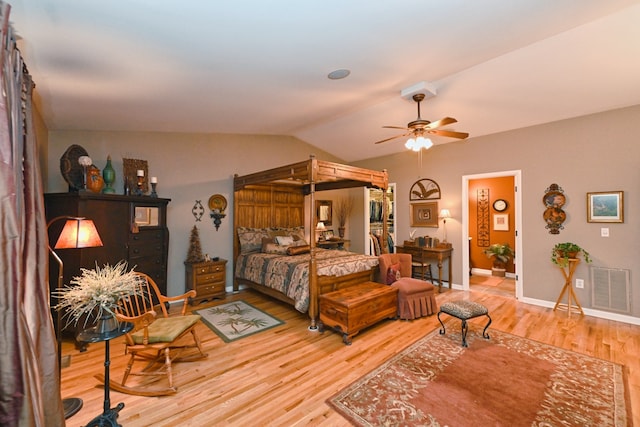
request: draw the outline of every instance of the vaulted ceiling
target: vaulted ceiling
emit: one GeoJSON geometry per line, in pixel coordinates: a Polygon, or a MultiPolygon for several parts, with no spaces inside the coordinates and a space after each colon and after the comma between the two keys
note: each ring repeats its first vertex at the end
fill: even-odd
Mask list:
{"type": "MultiPolygon", "coordinates": [[[[364,1],[236,0],[232,1],[170,0],[8,0],[12,7],[10,19],[20,40],[19,46],[36,83],[36,102],[50,130],[109,130],[293,135],[344,160],[353,161],[404,151],[402,138],[374,146],[374,142],[403,132],[381,127],[385,125],[403,126],[417,117],[415,103],[400,96],[401,90],[424,80],[437,88],[437,95],[422,103],[421,117],[433,121],[449,115],[459,121],[445,129],[469,132],[470,138],[459,143],[472,144],[475,137],[627,106],[640,104],[640,0],[396,0],[364,1]],[[328,80],[328,72],[347,68],[351,75],[341,80],[328,80]]],[[[437,144],[458,141],[446,138],[431,138],[437,144]]]]}

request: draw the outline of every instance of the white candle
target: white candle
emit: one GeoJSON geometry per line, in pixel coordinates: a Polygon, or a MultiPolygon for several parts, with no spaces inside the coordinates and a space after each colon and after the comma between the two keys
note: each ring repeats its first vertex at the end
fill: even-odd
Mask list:
{"type": "Polygon", "coordinates": [[[157,177],[151,177],[150,179],[150,183],[157,183],[157,177]]]}
{"type": "Polygon", "coordinates": [[[139,177],[143,177],[144,175],[144,170],[137,170],[137,176],[139,177]]]}

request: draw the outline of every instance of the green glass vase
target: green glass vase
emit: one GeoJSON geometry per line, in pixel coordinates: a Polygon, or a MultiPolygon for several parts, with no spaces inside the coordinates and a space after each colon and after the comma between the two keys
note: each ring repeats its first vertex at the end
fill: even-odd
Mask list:
{"type": "Polygon", "coordinates": [[[105,186],[102,190],[102,193],[107,194],[114,194],[115,190],[113,186],[116,177],[115,175],[115,171],[112,166],[111,162],[111,158],[112,157],[108,156],[106,165],[104,168],[102,173],[105,186]]]}

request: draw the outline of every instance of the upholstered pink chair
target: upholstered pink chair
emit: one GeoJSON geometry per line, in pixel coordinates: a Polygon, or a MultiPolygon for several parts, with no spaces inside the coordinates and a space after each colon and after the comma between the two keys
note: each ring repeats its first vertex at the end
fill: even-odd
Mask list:
{"type": "Polygon", "coordinates": [[[410,320],[435,314],[438,310],[437,303],[435,296],[435,288],[432,283],[422,280],[412,278],[412,258],[410,254],[400,253],[393,253],[379,255],[379,282],[388,284],[398,289],[398,316],[402,319],[410,320]]]}

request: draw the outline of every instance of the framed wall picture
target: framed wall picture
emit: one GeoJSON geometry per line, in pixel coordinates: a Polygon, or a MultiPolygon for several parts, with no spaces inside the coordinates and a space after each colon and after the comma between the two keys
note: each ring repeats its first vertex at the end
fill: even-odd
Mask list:
{"type": "Polygon", "coordinates": [[[438,228],[438,202],[430,202],[414,203],[411,205],[410,216],[410,221],[411,227],[431,227],[438,228]]]}
{"type": "Polygon", "coordinates": [[[590,223],[623,223],[624,221],[623,191],[610,191],[606,192],[591,192],[587,193],[587,221],[590,223]]]}
{"type": "Polygon", "coordinates": [[[494,214],[493,217],[493,227],[494,231],[509,231],[509,214],[494,214]]]}

